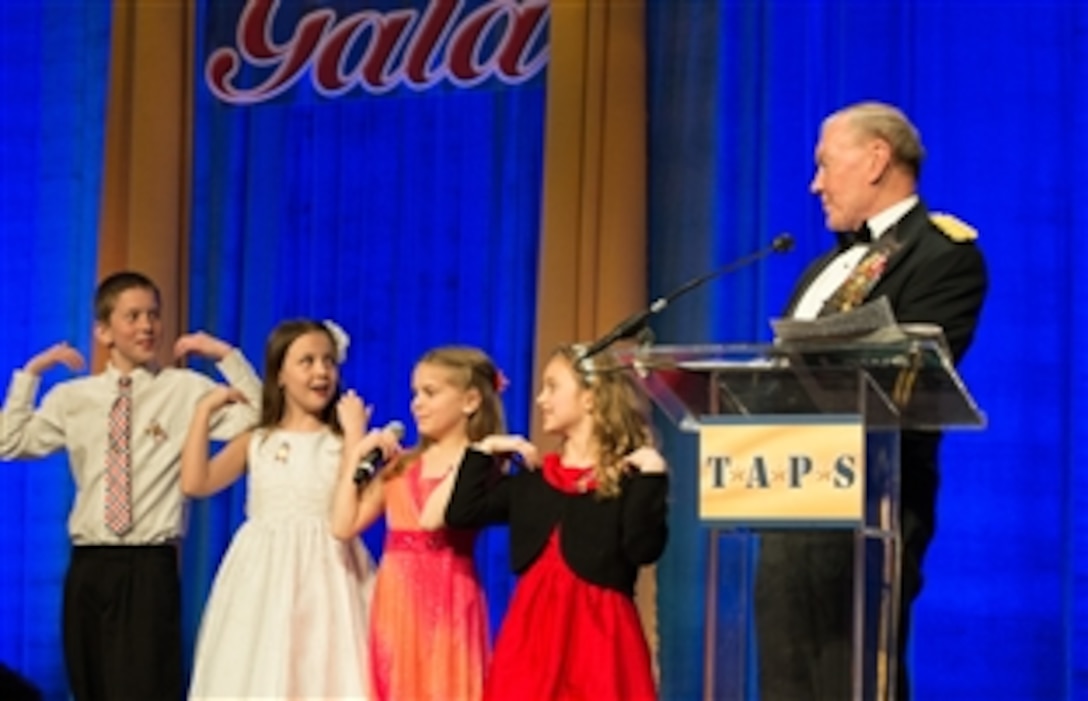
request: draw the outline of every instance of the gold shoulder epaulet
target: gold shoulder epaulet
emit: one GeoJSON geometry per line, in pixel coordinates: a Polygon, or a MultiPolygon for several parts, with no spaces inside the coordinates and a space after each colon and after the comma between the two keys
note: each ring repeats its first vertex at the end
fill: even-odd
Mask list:
{"type": "Polygon", "coordinates": [[[969,225],[953,215],[945,213],[930,213],[931,222],[943,233],[949,238],[956,242],[975,241],[978,237],[978,231],[969,225]]]}

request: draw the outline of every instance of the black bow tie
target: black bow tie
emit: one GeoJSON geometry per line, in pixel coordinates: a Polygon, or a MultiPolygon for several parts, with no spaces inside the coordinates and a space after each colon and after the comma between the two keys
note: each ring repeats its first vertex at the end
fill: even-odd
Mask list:
{"type": "Polygon", "coordinates": [[[872,241],[872,234],[866,222],[858,230],[854,231],[840,232],[838,235],[839,244],[844,249],[848,248],[854,245],[869,245],[872,241]]]}

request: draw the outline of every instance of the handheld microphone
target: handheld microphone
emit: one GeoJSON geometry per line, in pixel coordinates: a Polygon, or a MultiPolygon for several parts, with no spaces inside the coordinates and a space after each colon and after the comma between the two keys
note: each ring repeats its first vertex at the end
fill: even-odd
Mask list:
{"type": "MultiPolygon", "coordinates": [[[[362,458],[354,473],[353,480],[356,485],[360,486],[372,479],[378,470],[384,462],[384,457],[381,448],[376,447],[362,458]]],[[[405,433],[405,426],[401,421],[393,420],[386,424],[382,430],[392,432],[398,440],[402,439],[405,433]]]]}
{"type": "Polygon", "coordinates": [[[772,240],[771,244],[735,260],[715,270],[692,279],[671,292],[655,300],[645,309],[624,320],[603,337],[588,345],[579,358],[579,362],[586,360],[606,349],[617,342],[637,335],[647,324],[650,318],[664,310],[671,303],[681,296],[713,279],[739,270],[773,253],[786,253],[792,250],[795,242],[793,236],[788,233],[781,233],[772,240]]]}

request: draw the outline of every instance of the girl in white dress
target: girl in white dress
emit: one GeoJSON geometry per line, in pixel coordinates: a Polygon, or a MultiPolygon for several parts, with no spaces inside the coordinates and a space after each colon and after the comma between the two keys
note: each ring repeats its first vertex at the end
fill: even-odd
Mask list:
{"type": "Polygon", "coordinates": [[[242,397],[229,387],[213,389],[198,405],[182,455],[182,489],[193,497],[209,496],[229,486],[248,469],[247,519],[235,534],[219,568],[202,618],[189,697],[196,699],[258,698],[265,699],[366,699],[369,695],[367,639],[369,598],[375,564],[358,539],[339,541],[330,532],[331,502],[343,454],[380,448],[394,453],[398,448],[395,435],[339,424],[343,404],[360,402],[351,392],[339,395],[339,370],[348,337],[333,323],[296,320],[282,323],[272,332],[266,346],[266,362],[260,426],[228,443],[211,461],[208,456],[209,421],[217,409],[242,397]],[[344,451],[344,445],[357,446],[357,451],[344,451]]]}

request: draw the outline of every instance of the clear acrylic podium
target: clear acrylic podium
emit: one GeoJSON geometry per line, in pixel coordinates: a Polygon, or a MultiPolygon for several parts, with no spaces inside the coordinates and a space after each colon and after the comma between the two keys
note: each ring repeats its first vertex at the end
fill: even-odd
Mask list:
{"type": "Polygon", "coordinates": [[[682,431],[699,434],[698,495],[699,519],[708,531],[704,673],[704,699],[759,700],[755,629],[755,573],[761,535],[836,530],[854,534],[850,648],[851,699],[889,701],[895,694],[899,584],[899,434],[902,429],[929,431],[985,426],[985,420],[956,371],[939,338],[878,343],[825,341],[767,345],[657,346],[613,350],[621,363],[632,370],[651,399],[682,431]]]}

